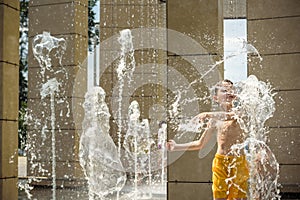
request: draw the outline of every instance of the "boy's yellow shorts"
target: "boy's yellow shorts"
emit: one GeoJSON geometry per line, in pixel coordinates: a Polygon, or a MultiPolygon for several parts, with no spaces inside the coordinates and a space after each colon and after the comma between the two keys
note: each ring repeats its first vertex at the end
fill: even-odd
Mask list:
{"type": "Polygon", "coordinates": [[[249,173],[248,165],[245,156],[238,156],[240,157],[216,154],[214,159],[212,168],[213,176],[212,178],[213,182],[212,189],[214,198],[223,198],[227,199],[242,198],[247,198],[248,183],[249,173]]]}

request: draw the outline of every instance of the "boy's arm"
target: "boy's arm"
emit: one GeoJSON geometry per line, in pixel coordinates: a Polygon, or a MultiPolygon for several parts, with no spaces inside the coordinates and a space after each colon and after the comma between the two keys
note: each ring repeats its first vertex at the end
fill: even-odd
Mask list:
{"type": "Polygon", "coordinates": [[[233,119],[235,116],[236,115],[235,112],[205,112],[201,113],[196,116],[191,120],[193,123],[197,123],[202,122],[202,123],[209,120],[209,119],[220,120],[226,120],[233,119]]]}
{"type": "Polygon", "coordinates": [[[203,148],[208,142],[215,132],[216,127],[211,127],[207,129],[206,129],[199,140],[187,143],[181,144],[177,144],[174,140],[170,140],[166,145],[167,145],[167,149],[170,151],[183,151],[187,150],[190,151],[195,150],[199,150],[203,148]]]}

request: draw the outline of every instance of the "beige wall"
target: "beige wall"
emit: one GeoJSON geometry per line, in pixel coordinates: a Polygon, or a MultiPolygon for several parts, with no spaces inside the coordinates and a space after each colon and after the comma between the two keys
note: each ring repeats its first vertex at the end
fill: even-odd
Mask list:
{"type": "MultiPolygon", "coordinates": [[[[156,84],[137,84],[130,90],[126,90],[122,97],[128,100],[127,104],[133,100],[137,100],[141,106],[142,118],[147,118],[151,121],[159,121],[157,117],[152,117],[149,111],[153,105],[158,104],[168,108],[175,100],[176,91],[170,89],[176,86],[176,82],[186,81],[190,83],[203,75],[199,72],[222,58],[223,50],[223,17],[244,17],[247,11],[249,40],[258,49],[264,59],[260,65],[257,58],[253,56],[249,62],[249,74],[256,74],[259,79],[270,82],[278,91],[276,98],[278,107],[273,119],[269,123],[271,128],[270,145],[279,160],[281,169],[281,181],[284,187],[282,191],[299,191],[295,186],[299,179],[297,172],[299,169],[297,153],[299,146],[299,106],[296,98],[299,93],[299,71],[296,66],[299,62],[299,38],[296,30],[299,29],[299,1],[273,1],[247,0],[247,10],[243,0],[243,10],[237,9],[231,9],[230,5],[217,0],[193,0],[185,2],[174,0],[163,3],[157,0],[143,1],[138,0],[126,1],[100,0],[101,6],[100,40],[107,43],[105,47],[101,46],[100,57],[100,65],[101,71],[100,84],[105,90],[107,94],[106,100],[112,114],[117,109],[116,102],[117,97],[113,92],[117,87],[117,77],[115,72],[118,62],[113,56],[119,57],[120,49],[117,39],[120,30],[128,28],[132,29],[150,27],[159,28],[165,28],[175,31],[175,36],[166,30],[166,35],[142,35],[135,35],[134,44],[140,47],[135,52],[137,67],[134,77],[143,81],[155,76],[156,84]],[[138,43],[137,38],[147,39],[156,38],[156,42],[162,44],[163,50],[151,49],[143,49],[143,44],[138,43]],[[185,38],[189,38],[202,47],[197,49],[185,48],[181,41],[175,39],[176,34],[183,34],[185,38]],[[168,64],[167,68],[160,67],[159,64],[168,64]],[[150,67],[144,68],[144,64],[152,63],[150,67]],[[180,53],[175,52],[178,48],[180,53]],[[165,84],[166,88],[161,86],[165,84]]],[[[45,30],[49,31],[57,37],[65,37],[69,41],[63,63],[73,78],[65,85],[69,103],[75,97],[82,101],[82,96],[74,97],[68,87],[73,84],[78,62],[82,62],[86,57],[85,50],[87,37],[85,21],[86,2],[76,1],[73,5],[67,1],[37,1],[31,1],[30,8],[30,44],[33,37],[45,30]],[[51,17],[53,23],[48,23],[51,17]]],[[[180,158],[168,165],[168,199],[172,200],[181,199],[199,199],[199,195],[205,199],[212,199],[211,186],[211,165],[214,154],[214,150],[203,159],[199,159],[196,152],[187,152],[180,156],[175,153],[169,154],[169,160],[180,158]]],[[[58,132],[59,141],[57,145],[59,157],[58,176],[62,178],[66,171],[74,178],[80,176],[79,164],[77,156],[78,144],[77,130],[72,118],[60,117],[66,121],[58,121],[58,125],[66,131],[58,132]],[[71,162],[71,167],[65,168],[71,162]]],[[[36,114],[39,109],[39,85],[41,81],[38,75],[39,69],[38,65],[32,54],[30,46],[29,69],[29,106],[36,114]]],[[[208,92],[208,85],[222,78],[222,66],[218,66],[214,75],[207,75],[198,83],[191,86],[192,90],[196,97],[202,97],[203,91],[208,92]]],[[[36,134],[40,134],[41,130],[31,126],[29,132],[32,143],[38,143],[32,151],[42,150],[41,156],[33,162],[41,162],[46,169],[51,168],[49,158],[50,148],[44,148],[39,145],[41,137],[31,137],[36,134]]],[[[181,114],[182,119],[187,119],[197,113],[193,107],[186,106],[181,114]]],[[[116,115],[112,115],[111,126],[111,135],[116,140],[116,115]]],[[[201,111],[211,110],[210,104],[199,100],[198,104],[201,111]]],[[[168,138],[174,138],[175,132],[170,128],[168,138]]],[[[127,119],[127,106],[123,111],[123,119],[127,119]]],[[[43,175],[33,170],[30,175],[43,175]]],[[[58,109],[63,109],[66,105],[58,105],[58,109]]],[[[54,62],[54,67],[60,67],[54,62]]],[[[48,140],[44,142],[51,144],[48,140]]]]}
{"type": "MultiPolygon", "coordinates": [[[[143,44],[137,39],[142,36],[136,36],[133,41],[134,46],[141,49],[135,51],[136,67],[133,85],[140,85],[128,93],[124,92],[123,99],[130,95],[129,101],[136,100],[140,103],[142,118],[148,118],[153,124],[151,128],[157,128],[157,123],[160,119],[149,114],[152,105],[158,104],[168,109],[175,102],[178,89],[188,86],[179,84],[184,83],[190,84],[201,77],[205,71],[220,58],[220,54],[223,50],[220,16],[218,1],[191,1],[183,3],[179,1],[168,1],[167,5],[156,0],[152,1],[144,1],[116,2],[103,0],[100,7],[101,21],[100,29],[102,42],[107,42],[105,47],[101,47],[100,57],[102,75],[100,79],[100,84],[105,90],[107,94],[107,102],[112,112],[118,108],[111,103],[116,97],[112,93],[117,86],[117,79],[115,71],[119,60],[114,61],[109,67],[105,67],[111,55],[120,53],[120,45],[116,42],[120,30],[127,28],[131,29],[153,27],[161,27],[167,36],[152,41],[153,48],[142,50],[143,44]],[[155,77],[156,84],[146,84],[150,77],[155,77]],[[157,51],[155,41],[161,44],[162,50],[157,51]],[[145,69],[141,64],[153,63],[145,69]],[[165,68],[157,64],[168,64],[165,68]],[[144,81],[142,85],[137,84],[139,80],[144,81]],[[110,37],[115,37],[113,41],[109,41],[110,37]],[[193,48],[196,43],[198,48],[193,48]],[[156,53],[158,57],[152,57],[156,53]]],[[[178,159],[168,167],[168,199],[172,200],[181,199],[199,199],[200,194],[205,194],[208,199],[212,197],[211,190],[211,166],[214,150],[204,159],[200,160],[196,152],[183,154],[177,159],[177,154],[169,154],[169,160],[178,159]]],[[[213,72],[192,85],[183,96],[183,100],[191,94],[198,98],[203,97],[208,93],[207,85],[222,79],[222,66],[218,66],[213,72]]],[[[172,121],[185,120],[196,114],[198,108],[206,111],[211,109],[209,101],[205,105],[204,100],[197,100],[194,107],[186,105],[180,107],[182,111],[179,118],[168,120],[172,121]]],[[[111,134],[117,142],[115,124],[111,122],[111,134]]],[[[173,138],[176,133],[169,128],[169,138],[173,138]]],[[[145,44],[149,40],[148,35],[142,35],[145,44]]],[[[127,108],[123,110],[125,120],[127,117],[127,108]]],[[[149,33],[150,38],[155,39],[155,33],[149,33]]],[[[164,115],[168,115],[166,109],[164,115]]]]}
{"type": "Polygon", "coordinates": [[[18,164],[17,160],[18,156],[18,113],[19,67],[19,0],[1,0],[0,3],[0,199],[17,199],[18,195],[17,184],[17,174],[18,176],[17,168],[18,164]]]}
{"type": "Polygon", "coordinates": [[[41,101],[40,93],[41,87],[45,82],[40,75],[41,69],[32,52],[32,43],[33,39],[37,34],[41,34],[45,31],[49,32],[52,36],[65,39],[67,49],[62,58],[62,67],[59,63],[59,60],[55,58],[54,51],[51,55],[53,71],[46,70],[45,76],[47,80],[54,77],[61,83],[60,90],[55,96],[55,115],[56,121],[55,125],[56,145],[56,167],[57,185],[72,186],[82,183],[80,181],[83,177],[82,170],[79,163],[78,154],[79,135],[81,127],[80,121],[83,119],[83,108],[79,104],[83,102],[86,89],[86,76],[80,76],[79,73],[86,70],[87,46],[87,15],[88,7],[87,0],[53,0],[31,0],[29,4],[29,37],[28,82],[28,100],[29,116],[31,116],[28,127],[28,142],[29,146],[28,157],[28,176],[45,177],[44,181],[35,184],[47,185],[51,183],[52,161],[51,124],[50,118],[51,113],[49,96],[41,101]],[[42,131],[44,125],[47,125],[45,131],[46,139],[43,138],[42,131]],[[38,167],[49,171],[44,174],[38,167]],[[63,102],[59,102],[62,97],[63,102]],[[35,164],[41,165],[35,167],[35,164]],[[60,71],[63,67],[64,71],[60,71]]]}
{"type": "MultiPolygon", "coordinates": [[[[204,73],[211,69],[207,67],[216,63],[216,61],[221,60],[223,52],[223,37],[222,33],[223,21],[223,2],[207,0],[201,1],[193,0],[184,2],[177,0],[168,1],[167,24],[167,28],[182,33],[187,37],[191,38],[203,48],[196,49],[188,48],[179,55],[172,52],[173,46],[179,44],[183,45],[180,41],[168,36],[168,67],[173,68],[186,78],[189,83],[198,80],[202,77],[201,82],[193,85],[190,90],[194,91],[199,98],[204,94],[209,95],[208,88],[218,81],[222,79],[223,65],[218,66],[213,72],[218,73],[210,73],[203,77],[204,73]],[[203,73],[198,73],[203,69],[203,73]],[[190,60],[194,62],[187,62],[190,60]]],[[[215,148],[204,158],[199,160],[198,152],[184,152],[181,156],[181,153],[169,153],[168,157],[170,164],[168,167],[168,199],[173,200],[212,199],[212,193],[211,189],[212,175],[211,171],[212,161],[216,150],[215,148]]],[[[195,113],[195,107],[191,107],[190,111],[183,113],[183,118],[187,119],[201,112],[212,110],[209,102],[204,102],[199,100],[199,110],[195,113]]],[[[181,78],[175,78],[168,74],[169,84],[175,83],[181,78]]],[[[173,138],[177,133],[169,127],[168,135],[169,139],[173,138]]],[[[177,140],[177,142],[187,142],[196,139],[192,137],[184,141],[177,140]]],[[[172,99],[170,99],[169,104],[172,104],[172,99]]]]}
{"type": "Polygon", "coordinates": [[[167,113],[162,114],[154,113],[150,111],[156,104],[166,108],[166,94],[165,96],[166,87],[162,87],[161,84],[166,82],[166,71],[164,67],[158,67],[166,64],[166,38],[157,28],[166,28],[166,18],[165,14],[166,4],[162,3],[158,0],[142,1],[144,0],[122,1],[100,0],[100,12],[101,16],[100,31],[100,41],[102,45],[100,45],[100,68],[101,74],[100,81],[100,85],[106,92],[106,101],[109,106],[110,111],[112,115],[111,120],[111,135],[116,143],[117,141],[117,126],[115,122],[119,116],[115,113],[119,109],[117,102],[118,97],[116,91],[118,87],[118,81],[116,71],[119,61],[120,49],[121,47],[117,40],[120,35],[120,31],[124,29],[131,29],[133,34],[134,54],[136,65],[135,71],[133,77],[133,83],[130,88],[125,85],[123,95],[122,120],[127,120],[128,114],[128,106],[133,100],[137,100],[140,105],[141,113],[141,118],[148,119],[152,128],[152,132],[157,132],[158,128],[158,123],[167,113]],[[153,28],[151,32],[142,33],[146,28],[153,28]],[[163,50],[154,47],[159,45],[163,50]]]}
{"type": "Polygon", "coordinates": [[[248,32],[248,41],[255,46],[261,54],[263,61],[259,63],[257,57],[250,57],[248,64],[249,67],[248,72],[255,75],[261,80],[269,82],[277,93],[275,97],[276,103],[276,111],[273,118],[268,123],[270,130],[269,145],[276,156],[280,165],[280,182],[283,186],[281,192],[300,192],[299,185],[300,178],[299,174],[300,168],[299,152],[300,142],[299,144],[300,126],[299,116],[300,108],[299,104],[300,86],[300,72],[299,68],[300,60],[300,41],[299,37],[300,23],[300,1],[296,0],[279,0],[273,1],[267,0],[263,1],[259,0],[247,0],[248,32]]]}
{"type": "MultiPolygon", "coordinates": [[[[100,53],[101,71],[100,84],[105,90],[107,94],[107,101],[112,113],[119,108],[113,103],[118,97],[113,95],[113,91],[117,88],[117,79],[115,71],[118,64],[118,59],[112,59],[113,55],[119,56],[120,46],[117,41],[120,30],[127,28],[131,29],[152,27],[157,28],[164,28],[162,35],[154,30],[144,35],[136,35],[133,41],[135,48],[136,69],[134,74],[133,87],[124,90],[123,97],[123,104],[136,100],[140,102],[142,117],[150,119],[152,132],[157,131],[157,121],[165,120],[168,114],[165,109],[164,118],[157,116],[152,116],[149,111],[153,105],[158,104],[168,109],[175,102],[178,89],[184,92],[181,100],[191,97],[200,98],[208,94],[208,86],[222,78],[222,66],[216,67],[212,73],[199,80],[206,70],[220,58],[220,54],[223,50],[220,16],[223,12],[218,9],[218,1],[191,1],[183,3],[179,1],[168,1],[167,5],[157,0],[149,1],[116,1],[102,0],[100,8],[101,18],[100,31],[102,44],[100,53]],[[143,49],[149,41],[153,42],[151,49],[143,49]],[[189,89],[187,94],[184,88],[196,80],[189,89]],[[148,79],[154,79],[156,84],[147,84],[148,79]],[[160,44],[161,50],[157,49],[156,43],[160,44]],[[150,66],[144,67],[142,66],[150,63],[150,66]],[[140,78],[145,83],[140,83],[140,78]],[[143,39],[142,44],[139,39],[143,39]],[[153,58],[155,54],[159,55],[153,58]],[[167,67],[159,66],[161,64],[167,67]],[[130,98],[126,99],[129,94],[130,98]]],[[[168,199],[174,200],[179,199],[199,199],[200,194],[206,194],[207,199],[211,198],[211,163],[214,155],[214,151],[201,161],[196,153],[186,153],[168,167],[168,199]]],[[[179,106],[180,116],[169,120],[171,121],[186,120],[197,114],[199,110],[206,111],[211,109],[209,101],[199,100],[179,106]]],[[[116,126],[112,120],[111,127],[111,134],[117,143],[116,126]]],[[[176,133],[171,129],[173,124],[169,124],[169,138],[173,138],[176,133]]],[[[122,111],[124,119],[127,119],[127,106],[122,111]]],[[[177,154],[169,154],[169,160],[176,159],[177,154]]],[[[116,116],[112,115],[114,121],[116,116]]]]}
{"type": "MultiPolygon", "coordinates": [[[[108,94],[106,99],[112,113],[118,109],[114,102],[118,97],[113,95],[113,91],[118,87],[116,74],[115,70],[118,64],[118,59],[114,60],[112,55],[118,56],[120,52],[120,46],[117,41],[120,29],[130,28],[135,33],[134,29],[153,27],[154,31],[149,31],[143,35],[134,35],[133,43],[135,48],[136,69],[134,74],[133,85],[129,90],[125,89],[123,95],[123,103],[127,104],[133,100],[137,100],[141,108],[141,118],[146,118],[150,120],[151,132],[157,132],[157,125],[160,120],[167,120],[167,111],[175,100],[175,96],[181,87],[186,87],[201,76],[202,71],[219,59],[219,53],[222,49],[219,32],[220,28],[219,18],[218,1],[214,1],[212,5],[205,1],[201,3],[195,1],[184,3],[177,1],[168,1],[167,5],[157,0],[149,1],[116,1],[102,0],[100,8],[101,18],[100,28],[102,45],[100,54],[101,70],[100,84],[108,94]],[[154,105],[159,105],[165,108],[164,113],[150,113],[154,105]],[[189,41],[191,45],[197,44],[199,48],[191,48],[194,46],[185,46],[189,41]],[[193,7],[193,12],[189,13],[190,7],[193,7]],[[147,48],[149,42],[153,47],[147,48]],[[197,16],[191,21],[193,15],[197,16]],[[164,29],[158,32],[158,28],[164,29]],[[150,78],[153,82],[149,83],[150,78]],[[126,99],[127,95],[131,97],[126,99]]],[[[188,197],[199,198],[199,193],[205,191],[207,197],[211,197],[210,186],[211,175],[210,171],[213,154],[209,155],[207,159],[199,160],[196,153],[187,153],[168,167],[168,199],[192,199],[188,197]],[[199,182],[203,182],[200,187],[204,190],[198,190],[199,182]],[[196,190],[200,192],[196,194],[190,192],[196,190]],[[179,191],[177,187],[182,188],[179,196],[179,191]],[[187,196],[188,192],[192,196],[187,196]]],[[[183,95],[181,100],[192,94],[198,98],[208,93],[205,81],[214,82],[220,79],[220,67],[216,67],[218,73],[213,73],[193,84],[188,93],[183,95]]],[[[185,105],[180,105],[181,115],[181,120],[185,120],[198,113],[196,107],[205,110],[210,110],[210,105],[204,104],[202,99],[194,102],[193,106],[185,105]]],[[[111,127],[111,134],[117,143],[116,132],[117,128],[112,120],[111,127]]],[[[128,106],[122,109],[123,120],[127,120],[128,106]]],[[[170,130],[168,138],[173,138],[175,133],[170,130]]],[[[113,115],[113,120],[118,119],[113,115]]],[[[180,120],[176,118],[171,120],[180,120]]]]}

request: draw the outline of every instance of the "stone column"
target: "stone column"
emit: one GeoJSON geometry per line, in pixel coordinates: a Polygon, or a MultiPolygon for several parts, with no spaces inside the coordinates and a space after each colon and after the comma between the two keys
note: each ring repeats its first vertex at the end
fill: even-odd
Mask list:
{"type": "Polygon", "coordinates": [[[80,122],[84,115],[83,109],[81,105],[84,99],[84,95],[86,90],[86,74],[82,73],[86,68],[88,29],[88,0],[31,0],[29,6],[29,51],[28,84],[28,102],[29,116],[32,117],[28,126],[28,177],[43,177],[43,181],[35,184],[47,185],[51,184],[52,168],[52,152],[53,146],[51,140],[51,123],[50,98],[48,96],[42,100],[40,93],[43,84],[48,80],[55,77],[61,84],[59,92],[56,92],[54,101],[55,111],[55,132],[56,142],[55,146],[56,162],[56,173],[57,185],[69,186],[76,186],[83,177],[82,170],[79,162],[78,155],[79,135],[81,127],[80,122]],[[54,49],[50,54],[52,61],[52,67],[53,71],[46,70],[45,75],[45,80],[40,76],[41,69],[32,52],[32,41],[37,34],[41,34],[45,31],[57,38],[64,38],[66,41],[66,50],[63,56],[61,65],[55,56],[57,49],[54,49]]]}
{"type": "Polygon", "coordinates": [[[0,3],[0,199],[17,199],[18,197],[17,183],[18,177],[17,169],[18,149],[18,94],[19,86],[18,88],[19,78],[19,0],[1,0],[0,3]]]}
{"type": "Polygon", "coordinates": [[[300,73],[299,69],[300,59],[300,40],[299,36],[300,22],[300,1],[296,0],[291,0],[287,1],[281,0],[274,0],[276,1],[266,0],[262,1],[258,0],[247,0],[248,32],[248,41],[257,48],[263,59],[261,63],[255,55],[250,57],[248,63],[248,68],[249,74],[255,74],[259,79],[270,83],[277,93],[275,96],[276,106],[276,110],[273,117],[267,122],[270,128],[269,139],[269,146],[274,153],[280,165],[280,175],[279,182],[282,186],[281,193],[299,193],[300,167],[299,149],[300,145],[299,135],[300,129],[300,120],[299,116],[300,108],[299,104],[300,86],[300,73]]]}
{"type": "Polygon", "coordinates": [[[223,15],[224,19],[245,19],[246,17],[246,0],[224,0],[223,3],[223,15]]]}
{"type": "Polygon", "coordinates": [[[127,120],[128,107],[133,100],[138,101],[141,111],[141,118],[145,119],[149,119],[150,123],[151,133],[157,132],[158,128],[158,123],[164,116],[155,117],[153,113],[156,107],[166,107],[166,72],[166,48],[163,48],[166,44],[165,34],[161,34],[160,28],[166,28],[165,12],[166,4],[158,0],[153,0],[149,1],[145,0],[124,1],[118,0],[100,0],[100,41],[102,45],[100,47],[100,68],[101,74],[100,81],[100,85],[106,92],[106,100],[112,114],[111,129],[111,135],[117,145],[117,125],[113,122],[118,120],[117,111],[118,110],[117,97],[113,92],[118,88],[118,80],[116,70],[119,60],[119,56],[121,49],[118,39],[121,30],[126,29],[132,30],[134,50],[135,49],[134,55],[136,63],[136,67],[133,77],[133,83],[130,88],[125,87],[123,93],[123,99],[122,120],[127,120]]]}
{"type": "MultiPolygon", "coordinates": [[[[209,97],[209,88],[222,78],[223,66],[219,65],[214,68],[211,67],[218,61],[222,59],[223,51],[223,5],[222,1],[201,0],[203,1],[193,0],[187,1],[173,0],[167,2],[167,28],[176,31],[177,34],[168,33],[168,66],[169,72],[175,70],[179,73],[175,77],[173,73],[168,73],[168,84],[170,88],[178,82],[186,82],[191,87],[177,87],[183,92],[181,102],[185,99],[190,99],[195,98],[190,94],[194,94],[197,101],[193,101],[185,105],[179,105],[182,110],[181,117],[187,121],[192,117],[202,112],[211,110],[211,105],[209,101],[203,101],[203,97],[209,97]],[[178,40],[175,35],[183,34],[185,36],[178,40]]],[[[215,148],[204,158],[199,160],[198,151],[174,152],[169,153],[168,160],[171,162],[168,168],[168,199],[172,200],[187,199],[212,199],[212,193],[211,189],[212,175],[211,169],[212,165],[212,161],[215,153],[215,148]],[[178,158],[175,162],[175,158],[178,158]]],[[[200,135],[197,134],[192,137],[182,138],[178,143],[190,142],[200,135]]],[[[178,133],[169,129],[167,138],[171,139],[178,133]]],[[[168,104],[170,105],[175,101],[170,97],[168,104]]]]}

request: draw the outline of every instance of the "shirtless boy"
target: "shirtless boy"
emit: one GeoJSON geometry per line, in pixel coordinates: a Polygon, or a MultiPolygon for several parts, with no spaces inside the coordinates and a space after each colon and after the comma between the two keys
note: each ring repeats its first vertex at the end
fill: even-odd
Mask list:
{"type": "Polygon", "coordinates": [[[173,140],[169,140],[166,145],[169,151],[201,150],[216,133],[217,135],[217,143],[218,145],[217,152],[213,161],[212,171],[213,175],[212,179],[213,183],[212,187],[214,200],[247,200],[247,193],[249,173],[246,159],[244,155],[236,156],[227,155],[230,151],[232,145],[244,142],[243,132],[236,119],[233,118],[234,114],[232,111],[233,101],[236,97],[233,92],[233,83],[229,80],[224,80],[216,85],[215,91],[215,95],[213,96],[213,100],[218,103],[223,112],[207,112],[201,113],[192,119],[194,122],[199,121],[203,122],[208,120],[208,126],[199,140],[183,144],[178,144],[173,140]]]}

